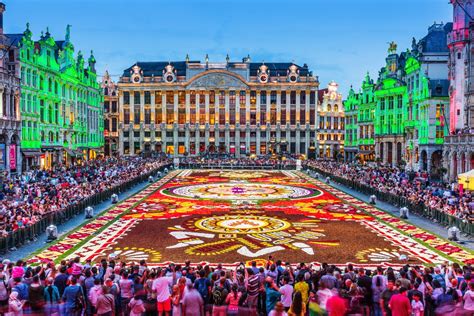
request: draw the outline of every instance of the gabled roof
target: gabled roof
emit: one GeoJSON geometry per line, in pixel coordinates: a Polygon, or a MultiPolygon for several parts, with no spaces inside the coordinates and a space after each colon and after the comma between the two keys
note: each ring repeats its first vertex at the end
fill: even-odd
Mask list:
{"type": "Polygon", "coordinates": [[[12,45],[19,46],[20,42],[24,35],[21,33],[17,34],[5,34],[6,40],[7,38],[7,43],[8,45],[12,45]]]}

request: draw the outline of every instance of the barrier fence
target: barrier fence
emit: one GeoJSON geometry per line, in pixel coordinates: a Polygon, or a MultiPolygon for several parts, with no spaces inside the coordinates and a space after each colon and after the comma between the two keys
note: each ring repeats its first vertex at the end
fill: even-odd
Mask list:
{"type": "Polygon", "coordinates": [[[158,172],[171,167],[171,164],[166,164],[121,184],[93,195],[82,200],[61,210],[44,214],[41,219],[33,224],[18,229],[10,233],[6,236],[0,237],[0,253],[5,254],[12,248],[19,247],[33,239],[40,234],[46,231],[47,226],[52,225],[50,224],[58,225],[66,222],[78,214],[84,214],[84,210],[87,206],[91,206],[99,204],[104,201],[109,199],[113,194],[117,194],[124,192],[138,184],[148,180],[149,177],[154,175],[158,172]]]}
{"type": "Polygon", "coordinates": [[[428,207],[423,203],[414,203],[408,200],[407,198],[390,193],[385,192],[381,192],[373,188],[361,183],[334,175],[318,168],[308,166],[306,168],[317,172],[325,177],[330,177],[331,180],[357,191],[367,195],[375,195],[379,201],[383,201],[398,207],[407,207],[410,212],[429,219],[434,220],[443,226],[450,227],[454,225],[458,227],[461,232],[470,235],[474,235],[474,224],[468,220],[459,218],[444,212],[438,209],[428,207]]]}

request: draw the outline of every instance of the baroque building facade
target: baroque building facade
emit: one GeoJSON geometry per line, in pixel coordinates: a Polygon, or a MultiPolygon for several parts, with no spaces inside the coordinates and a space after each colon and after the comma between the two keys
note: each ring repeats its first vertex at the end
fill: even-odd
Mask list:
{"type": "Polygon", "coordinates": [[[6,8],[4,4],[0,2],[0,170],[9,173],[16,172],[20,173],[22,171],[20,150],[21,146],[21,115],[19,106],[20,94],[20,87],[19,70],[15,65],[17,55],[10,39],[4,34],[3,21],[3,15],[6,8]]]}
{"type": "Polygon", "coordinates": [[[474,2],[466,0],[450,0],[453,7],[453,27],[447,38],[447,42],[449,50],[449,64],[448,62],[450,84],[449,89],[450,96],[449,113],[449,134],[445,138],[443,157],[443,163],[447,173],[447,178],[452,181],[456,179],[458,174],[468,171],[474,168],[474,49],[474,22],[472,18],[474,15],[474,2]]]}
{"type": "Polygon", "coordinates": [[[175,62],[139,62],[125,70],[118,83],[119,107],[119,151],[121,155],[134,155],[153,152],[164,153],[174,156],[197,156],[205,154],[223,153],[238,157],[252,154],[259,155],[288,153],[315,156],[316,145],[318,80],[308,68],[306,64],[301,66],[291,63],[254,63],[247,57],[240,62],[233,62],[227,57],[226,62],[212,63],[206,55],[205,62],[187,60],[175,62]]]}
{"type": "Polygon", "coordinates": [[[112,79],[107,70],[103,77],[101,85],[104,98],[104,154],[107,156],[117,156],[119,149],[119,134],[118,130],[119,122],[118,99],[118,92],[117,85],[112,79]]]}
{"type": "Polygon", "coordinates": [[[91,51],[86,67],[84,58],[80,51],[74,57],[74,47],[70,39],[70,26],[67,26],[65,40],[57,41],[52,37],[48,30],[40,36],[39,40],[34,40],[28,24],[23,34],[12,34],[6,35],[15,47],[15,68],[20,72],[21,84],[21,92],[20,105],[22,116],[22,129],[21,146],[24,170],[35,167],[48,169],[55,165],[69,163],[78,159],[85,159],[94,158],[103,145],[103,120],[102,95],[97,79],[95,67],[96,61],[91,51]]]}
{"type": "Polygon", "coordinates": [[[329,83],[327,88],[319,91],[318,105],[317,110],[317,126],[318,126],[316,139],[317,157],[325,159],[335,159],[337,160],[343,157],[344,149],[344,128],[345,124],[344,117],[344,109],[342,101],[342,95],[338,91],[338,84],[333,81],[329,83]]]}
{"type": "MultiPolygon", "coordinates": [[[[427,35],[417,42],[414,38],[411,49],[398,54],[395,43],[391,42],[386,61],[386,66],[381,69],[376,84],[367,74],[360,91],[356,94],[351,88],[348,98],[345,102],[345,106],[358,113],[357,127],[353,124],[346,129],[346,142],[348,136],[352,135],[351,147],[355,149],[355,141],[358,145],[357,158],[363,161],[374,161],[374,147],[376,160],[385,164],[398,165],[402,166],[409,170],[421,170],[440,175],[442,164],[442,153],[444,137],[448,132],[448,88],[449,84],[447,71],[448,51],[446,41],[447,35],[452,27],[452,23],[442,24],[435,24],[429,27],[427,35]],[[358,134],[354,136],[355,129],[359,130],[358,134]]],[[[346,159],[350,161],[353,155],[346,154],[346,159]]]]}

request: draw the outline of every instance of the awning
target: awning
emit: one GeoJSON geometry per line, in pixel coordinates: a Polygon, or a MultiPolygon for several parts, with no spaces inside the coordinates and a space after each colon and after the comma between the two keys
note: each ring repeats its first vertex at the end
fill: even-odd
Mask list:
{"type": "Polygon", "coordinates": [[[40,156],[42,154],[40,150],[38,149],[21,149],[22,154],[26,157],[33,157],[40,156]]]}

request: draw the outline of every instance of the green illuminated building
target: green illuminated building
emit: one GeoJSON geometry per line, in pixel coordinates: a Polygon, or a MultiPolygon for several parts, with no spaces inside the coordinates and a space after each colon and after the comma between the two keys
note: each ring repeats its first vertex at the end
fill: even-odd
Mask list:
{"type": "Polygon", "coordinates": [[[357,154],[358,150],[358,108],[360,105],[360,93],[355,93],[351,85],[347,98],[343,103],[344,107],[345,121],[345,127],[344,150],[344,158],[346,161],[350,161],[354,160],[357,154]]]}
{"type": "Polygon", "coordinates": [[[102,93],[98,83],[95,67],[96,61],[92,53],[85,64],[84,58],[80,51],[75,55],[74,47],[70,40],[70,26],[67,27],[65,40],[56,42],[47,29],[38,41],[33,40],[28,24],[24,33],[7,35],[18,48],[19,55],[17,66],[20,71],[22,93],[20,101],[22,124],[21,148],[23,156],[23,164],[26,170],[33,166],[48,168],[56,164],[66,164],[79,159],[93,158],[103,145],[103,122],[102,93]]]}
{"type": "MultiPolygon", "coordinates": [[[[418,42],[413,38],[412,48],[400,54],[396,52],[397,47],[395,43],[391,42],[386,61],[386,65],[380,70],[378,79],[375,85],[367,74],[359,93],[354,93],[351,87],[348,98],[345,102],[346,110],[355,108],[358,115],[356,126],[346,124],[346,140],[357,128],[358,132],[346,145],[353,148],[356,140],[358,147],[356,156],[359,160],[368,161],[373,160],[375,147],[375,159],[386,164],[406,166],[410,170],[423,170],[437,173],[441,165],[443,138],[447,135],[449,118],[446,110],[449,104],[449,83],[447,69],[447,63],[449,54],[446,42],[446,35],[452,27],[451,22],[445,25],[435,23],[428,30],[428,34],[418,42]]],[[[353,154],[346,154],[346,160],[353,160],[353,154]]]]}

